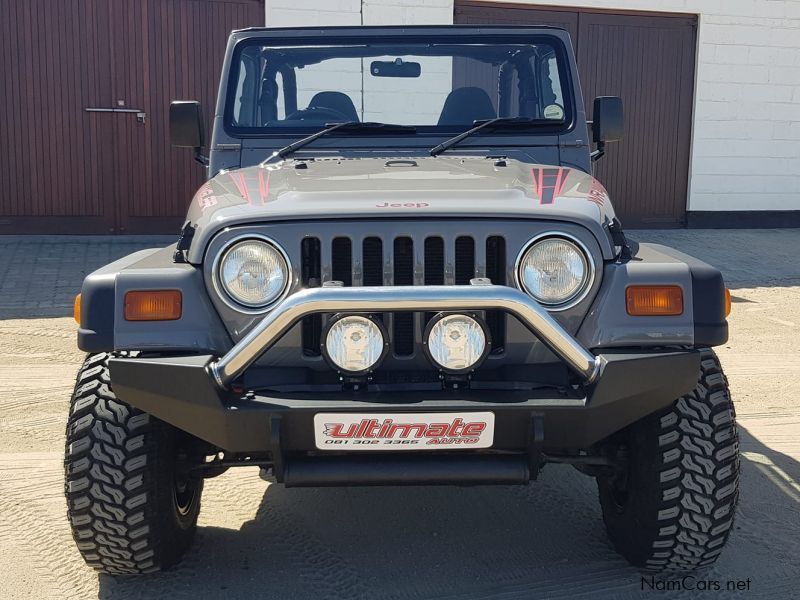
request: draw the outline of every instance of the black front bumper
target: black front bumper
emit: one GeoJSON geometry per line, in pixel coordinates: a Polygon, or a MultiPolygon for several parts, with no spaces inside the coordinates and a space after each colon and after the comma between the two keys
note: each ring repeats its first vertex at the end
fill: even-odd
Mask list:
{"type": "Polygon", "coordinates": [[[118,397],[136,407],[230,453],[265,454],[295,473],[296,479],[316,482],[340,479],[331,472],[342,471],[342,477],[354,480],[392,482],[417,468],[425,470],[412,481],[446,478],[483,480],[483,474],[493,474],[503,482],[526,477],[524,459],[534,441],[542,451],[578,450],[587,448],[645,416],[664,407],[694,388],[701,366],[697,350],[641,354],[618,352],[603,353],[604,363],[598,382],[582,390],[485,391],[477,390],[400,393],[372,393],[368,392],[274,395],[256,392],[241,394],[222,391],[213,381],[207,369],[211,356],[140,358],[112,358],[110,364],[112,385],[118,397]],[[360,456],[321,452],[315,448],[313,420],[316,413],[377,413],[464,412],[489,410],[495,414],[494,444],[490,450],[476,451],[461,450],[448,454],[410,452],[360,456]],[[535,421],[542,432],[535,441],[531,426],[535,421]],[[328,465],[327,475],[319,472],[319,465],[328,465]],[[474,479],[465,477],[471,468],[476,471],[474,479]]]}

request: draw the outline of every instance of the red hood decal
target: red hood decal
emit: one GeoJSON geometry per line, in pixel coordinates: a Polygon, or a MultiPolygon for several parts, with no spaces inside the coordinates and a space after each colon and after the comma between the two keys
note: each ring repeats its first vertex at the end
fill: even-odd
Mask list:
{"type": "Polygon", "coordinates": [[[258,174],[259,184],[259,193],[262,205],[266,203],[269,195],[269,191],[270,179],[272,171],[267,171],[266,177],[263,170],[259,170],[258,174]]]}
{"type": "Polygon", "coordinates": [[[567,168],[551,168],[535,167],[531,169],[534,188],[534,192],[542,205],[552,204],[556,198],[562,194],[566,180],[569,175],[571,170],[567,168]]]}
{"type": "Polygon", "coordinates": [[[245,176],[243,172],[234,172],[229,174],[232,181],[235,185],[237,190],[242,198],[246,200],[248,204],[252,204],[247,183],[245,176]]]}

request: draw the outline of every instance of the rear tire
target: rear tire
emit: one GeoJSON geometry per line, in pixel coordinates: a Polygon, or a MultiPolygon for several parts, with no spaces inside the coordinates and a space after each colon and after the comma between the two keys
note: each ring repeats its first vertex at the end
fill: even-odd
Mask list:
{"type": "Polygon", "coordinates": [[[738,498],[739,464],[738,441],[734,410],[725,376],[714,351],[704,350],[701,359],[701,373],[695,389],[668,408],[645,418],[628,428],[620,437],[622,455],[627,456],[628,468],[622,474],[598,476],[599,495],[607,532],[615,548],[633,565],[650,572],[686,573],[711,565],[717,560],[731,532],[738,498]]]}
{"type": "Polygon", "coordinates": [[[185,468],[192,439],[182,432],[119,400],[112,391],[108,367],[108,354],[88,355],[78,375],[68,420],[65,459],[65,488],[68,514],[74,539],[85,561],[98,571],[110,574],[143,573],[160,570],[177,562],[189,546],[195,532],[203,484],[202,479],[191,478],[185,468]]]}

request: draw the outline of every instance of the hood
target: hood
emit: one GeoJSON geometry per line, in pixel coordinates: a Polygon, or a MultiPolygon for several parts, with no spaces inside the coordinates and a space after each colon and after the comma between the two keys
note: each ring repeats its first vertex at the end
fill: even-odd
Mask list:
{"type": "Polygon", "coordinates": [[[613,257],[613,249],[606,226],[615,216],[607,192],[597,180],[583,171],[568,167],[522,163],[516,160],[475,157],[419,157],[412,159],[362,158],[328,158],[309,160],[294,160],[221,172],[202,186],[193,198],[187,218],[196,229],[189,254],[190,263],[200,263],[206,243],[222,228],[258,222],[296,220],[412,218],[502,218],[568,221],[582,225],[593,232],[607,258],[613,257]]]}

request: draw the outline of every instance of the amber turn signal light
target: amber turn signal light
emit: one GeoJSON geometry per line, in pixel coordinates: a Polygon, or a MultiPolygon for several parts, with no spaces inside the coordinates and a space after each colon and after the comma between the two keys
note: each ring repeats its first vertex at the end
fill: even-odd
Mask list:
{"type": "Polygon", "coordinates": [[[81,322],[81,294],[77,294],[74,300],[73,309],[73,318],[79,326],[81,322]]]}
{"type": "Polygon", "coordinates": [[[726,288],[725,291],[725,313],[726,319],[730,315],[732,306],[731,294],[730,290],[726,288]]]}
{"type": "Polygon", "coordinates": [[[639,285],[627,287],[626,292],[626,305],[628,314],[632,316],[677,316],[683,314],[683,295],[681,286],[660,286],[639,285]]]}
{"type": "Polygon", "coordinates": [[[154,290],[150,291],[130,291],[125,294],[124,311],[126,321],[164,321],[180,319],[182,311],[182,295],[180,290],[154,290]]]}

